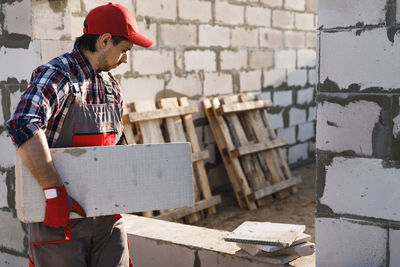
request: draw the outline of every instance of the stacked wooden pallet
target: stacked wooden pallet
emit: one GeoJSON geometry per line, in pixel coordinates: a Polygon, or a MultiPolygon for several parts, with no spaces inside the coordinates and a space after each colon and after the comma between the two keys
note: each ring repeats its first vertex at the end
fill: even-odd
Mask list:
{"type": "Polygon", "coordinates": [[[193,177],[195,205],[191,207],[183,208],[172,210],[148,211],[143,213],[144,216],[168,220],[177,220],[183,217],[187,223],[193,223],[199,220],[205,213],[212,214],[216,212],[215,206],[221,202],[220,195],[212,196],[204,164],[204,159],[209,158],[208,151],[201,151],[197,135],[196,134],[192,114],[198,112],[198,107],[189,105],[187,98],[183,97],[178,99],[174,97],[161,99],[157,101],[158,109],[154,100],[144,101],[138,101],[131,103],[130,107],[132,111],[128,114],[124,115],[124,132],[130,145],[138,143],[144,144],[174,142],[190,142],[192,149],[192,160],[194,167],[195,173],[193,177]]]}
{"type": "Polygon", "coordinates": [[[262,257],[271,263],[276,264],[285,264],[299,257],[311,255],[315,252],[315,244],[310,242],[311,236],[304,233],[305,227],[304,225],[285,224],[265,222],[257,222],[245,221],[225,238],[225,241],[234,242],[245,252],[253,256],[262,257]]]}
{"type": "Polygon", "coordinates": [[[263,100],[258,96],[249,94],[224,96],[220,98],[203,99],[203,106],[212,131],[221,155],[238,203],[240,207],[246,207],[251,210],[270,202],[272,194],[279,198],[283,198],[296,191],[295,185],[301,182],[300,178],[292,177],[291,173],[281,148],[286,144],[285,140],[278,139],[270,121],[267,110],[273,103],[269,100],[263,100]]]}

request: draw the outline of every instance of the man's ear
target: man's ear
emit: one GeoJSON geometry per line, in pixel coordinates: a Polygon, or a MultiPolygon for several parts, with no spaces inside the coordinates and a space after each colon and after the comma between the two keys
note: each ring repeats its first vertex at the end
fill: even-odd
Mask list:
{"type": "Polygon", "coordinates": [[[98,41],[97,43],[100,50],[101,50],[108,46],[112,41],[112,35],[109,33],[105,33],[101,35],[100,35],[98,39],[98,41]]]}

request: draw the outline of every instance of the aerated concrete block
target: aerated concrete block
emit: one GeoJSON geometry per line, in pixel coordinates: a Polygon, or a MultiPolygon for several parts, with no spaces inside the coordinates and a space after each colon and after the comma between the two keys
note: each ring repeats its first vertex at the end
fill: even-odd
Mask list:
{"type": "Polygon", "coordinates": [[[275,91],[274,93],[274,97],[273,102],[274,106],[288,106],[292,105],[293,101],[293,92],[291,91],[275,91]]]}
{"type": "Polygon", "coordinates": [[[271,86],[276,87],[280,85],[284,82],[286,81],[286,70],[284,69],[273,69],[266,71],[265,69],[264,72],[264,82],[263,87],[271,86]]]}
{"type": "Polygon", "coordinates": [[[294,163],[298,161],[307,159],[309,157],[308,154],[308,144],[307,142],[305,143],[297,144],[293,146],[288,149],[288,162],[290,163],[294,163]]]}
{"type": "Polygon", "coordinates": [[[229,70],[234,69],[238,70],[247,67],[247,50],[232,51],[228,50],[222,50],[220,53],[220,59],[221,69],[224,70],[229,70]]]}
{"type": "Polygon", "coordinates": [[[230,74],[216,73],[205,73],[204,76],[204,94],[205,96],[209,96],[219,94],[232,94],[233,92],[232,75],[230,74]]]}
{"type": "MultiPolygon", "coordinates": [[[[11,212],[4,211],[0,211],[0,222],[1,220],[0,229],[0,247],[8,249],[15,252],[23,253],[25,249],[24,243],[25,233],[21,224],[13,215],[11,212]]],[[[0,266],[5,266],[3,265],[0,264],[0,266]]]]}
{"type": "Polygon", "coordinates": [[[205,25],[200,25],[199,28],[199,46],[209,47],[211,46],[215,46],[228,47],[230,44],[230,29],[226,27],[217,26],[205,25]]]}
{"type": "Polygon", "coordinates": [[[7,199],[8,189],[6,184],[7,172],[0,172],[0,209],[8,207],[8,203],[7,199]]]}
{"type": "Polygon", "coordinates": [[[160,78],[156,77],[156,75],[151,76],[135,78],[121,78],[121,89],[124,99],[124,104],[128,104],[134,101],[147,100],[156,98],[156,94],[164,90],[164,80],[160,78]],[[148,88],[145,90],[139,90],[142,88],[148,88]]]}
{"type": "Polygon", "coordinates": [[[178,93],[191,97],[202,94],[202,86],[199,75],[197,74],[190,74],[184,77],[179,77],[175,75],[172,75],[170,80],[166,86],[166,90],[171,90],[178,93]]]}
{"type": "Polygon", "coordinates": [[[258,38],[259,40],[258,34],[258,30],[256,29],[250,29],[239,27],[237,27],[232,30],[231,35],[231,45],[235,47],[237,46],[242,47],[258,47],[258,38]]]}
{"type": "Polygon", "coordinates": [[[365,224],[365,222],[342,219],[326,218],[316,218],[316,266],[333,267],[341,266],[342,267],[367,266],[386,266],[386,257],[387,235],[386,229],[371,225],[365,224]]]}
{"type": "Polygon", "coordinates": [[[293,126],[285,128],[277,129],[277,135],[278,137],[286,140],[287,144],[292,144],[296,143],[296,127],[294,126],[293,126]]]}
{"type": "Polygon", "coordinates": [[[136,1],[136,16],[151,17],[158,19],[165,19],[176,20],[177,14],[177,1],[175,0],[151,0],[153,1],[139,0],[141,1],[136,1]]]}
{"type": "Polygon", "coordinates": [[[4,252],[0,252],[0,265],[6,267],[26,267],[28,263],[28,258],[26,257],[17,256],[4,252]]]}
{"type": "Polygon", "coordinates": [[[400,230],[396,229],[390,229],[389,232],[389,243],[390,259],[390,263],[389,267],[393,267],[400,266],[400,254],[398,253],[397,252],[400,246],[400,230]]]}
{"type": "Polygon", "coordinates": [[[400,200],[400,195],[392,188],[398,188],[400,184],[399,176],[400,170],[396,168],[386,168],[382,167],[382,159],[357,158],[351,158],[335,157],[330,165],[325,167],[326,171],[325,186],[322,197],[320,199],[321,204],[327,205],[336,213],[342,214],[343,213],[389,220],[400,221],[400,208],[398,204],[400,200]]]}
{"type": "Polygon", "coordinates": [[[283,128],[284,126],[283,118],[282,113],[281,111],[280,113],[274,114],[269,113],[269,117],[272,125],[274,129],[283,128]]]}
{"type": "Polygon", "coordinates": [[[168,46],[195,46],[196,44],[197,33],[196,32],[197,30],[195,25],[178,25],[164,24],[160,26],[160,38],[161,44],[168,46]]]}
{"type": "MultiPolygon", "coordinates": [[[[192,169],[190,143],[169,143],[163,144],[93,147],[51,149],[51,153],[55,167],[67,189],[68,193],[78,201],[84,208],[88,217],[153,210],[158,210],[190,206],[194,205],[193,198],[192,169]]],[[[17,156],[16,167],[16,194],[17,214],[19,219],[24,222],[39,222],[44,220],[45,202],[43,191],[28,169],[21,162],[17,156]]]]}
{"type": "Polygon", "coordinates": [[[288,69],[287,72],[287,82],[289,86],[304,86],[307,82],[307,70],[305,69],[288,69]]]}
{"type": "Polygon", "coordinates": [[[236,5],[225,2],[219,1],[218,0],[215,4],[215,18],[217,22],[222,23],[237,25],[241,25],[244,24],[244,6],[236,5]]]}
{"type": "Polygon", "coordinates": [[[197,0],[179,0],[178,3],[178,16],[183,19],[188,20],[194,20],[206,23],[210,22],[212,18],[212,11],[211,2],[205,2],[197,0]]]}
{"type": "Polygon", "coordinates": [[[0,167],[6,168],[10,168],[14,165],[14,161],[15,149],[12,143],[11,139],[8,135],[6,131],[4,131],[0,136],[0,145],[1,149],[0,158],[0,167]]]}
{"type": "Polygon", "coordinates": [[[168,51],[162,50],[164,51],[144,50],[139,50],[134,52],[133,57],[133,71],[142,74],[157,74],[169,71],[174,72],[174,55],[173,51],[168,51]]]}
{"type": "MultiPolygon", "coordinates": [[[[321,32],[320,58],[320,82],[322,83],[327,79],[334,82],[339,87],[335,90],[347,89],[352,84],[359,86],[361,90],[368,88],[377,88],[382,90],[394,88],[396,89],[400,88],[400,77],[397,72],[400,68],[400,61],[396,59],[400,53],[400,46],[396,44],[400,43],[400,35],[394,35],[394,44],[388,39],[388,35],[385,28],[380,28],[369,31],[366,31],[357,36],[355,31],[350,31],[331,33],[321,32]]],[[[326,88],[322,87],[323,91],[333,90],[331,88],[326,88]]]]}
{"type": "Polygon", "coordinates": [[[295,125],[299,124],[304,123],[307,121],[306,118],[306,111],[305,109],[301,109],[293,107],[293,108],[290,109],[289,114],[289,125],[295,125]]]}
{"type": "Polygon", "coordinates": [[[184,53],[184,57],[185,69],[188,71],[196,70],[195,71],[201,70],[208,71],[215,71],[216,69],[216,55],[214,51],[208,50],[205,51],[201,50],[191,50],[189,51],[185,51],[184,53]]]}
{"type": "Polygon", "coordinates": [[[252,25],[258,26],[269,27],[271,26],[271,9],[259,7],[255,7],[247,6],[246,9],[246,20],[247,24],[252,25]]]}
{"type": "Polygon", "coordinates": [[[297,139],[302,142],[310,139],[314,137],[315,137],[315,131],[314,122],[309,122],[307,123],[306,123],[298,125],[298,135],[297,139]]]}
{"type": "Polygon", "coordinates": [[[314,99],[314,88],[312,87],[309,88],[297,91],[297,103],[300,104],[306,104],[312,102],[314,99]]]}
{"type": "Polygon", "coordinates": [[[240,91],[243,92],[250,91],[261,90],[261,77],[262,73],[261,70],[254,70],[256,71],[240,72],[240,91]]]}
{"type": "Polygon", "coordinates": [[[9,4],[7,3],[2,3],[2,9],[4,16],[4,29],[10,34],[19,34],[31,36],[32,34],[32,30],[30,18],[31,18],[31,0],[25,0],[23,1],[15,1],[9,4]]]}

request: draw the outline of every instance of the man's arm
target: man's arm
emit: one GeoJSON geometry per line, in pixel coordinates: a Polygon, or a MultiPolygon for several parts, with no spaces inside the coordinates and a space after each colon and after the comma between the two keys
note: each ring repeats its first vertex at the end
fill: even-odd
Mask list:
{"type": "Polygon", "coordinates": [[[44,131],[40,128],[34,135],[19,147],[17,151],[23,162],[26,165],[42,188],[45,188],[62,186],[62,182],[58,173],[54,166],[48,145],[44,131]]]}

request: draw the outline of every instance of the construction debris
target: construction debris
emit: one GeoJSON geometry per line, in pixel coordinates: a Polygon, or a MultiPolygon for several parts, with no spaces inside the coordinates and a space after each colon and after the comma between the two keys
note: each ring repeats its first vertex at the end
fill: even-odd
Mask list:
{"type": "Polygon", "coordinates": [[[242,224],[224,238],[227,242],[236,242],[237,246],[241,248],[244,252],[254,256],[270,260],[270,262],[277,262],[283,264],[285,264],[301,256],[305,256],[312,255],[315,250],[315,244],[310,242],[311,236],[303,233],[305,229],[304,225],[283,224],[267,222],[257,222],[247,221],[242,224]]]}

